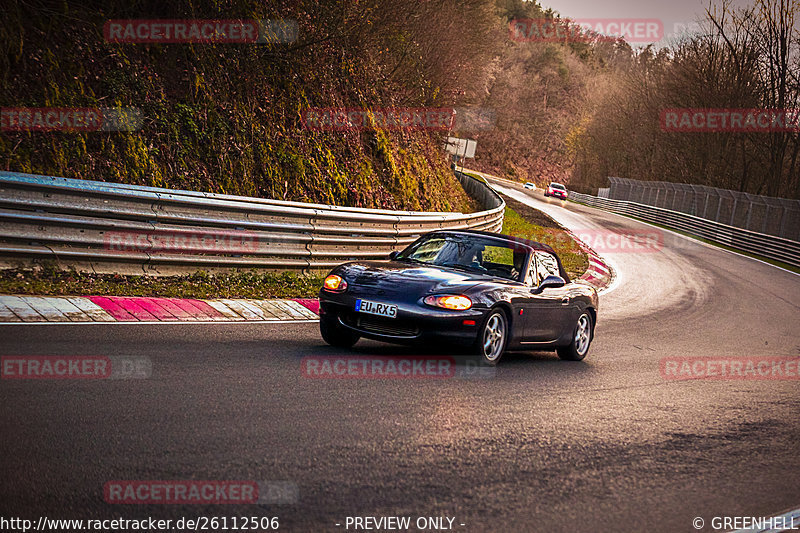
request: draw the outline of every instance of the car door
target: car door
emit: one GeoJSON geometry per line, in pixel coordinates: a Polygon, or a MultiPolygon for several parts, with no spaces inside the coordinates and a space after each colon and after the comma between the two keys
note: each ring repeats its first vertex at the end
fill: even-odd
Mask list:
{"type": "MultiPolygon", "coordinates": [[[[555,341],[562,335],[569,320],[572,303],[569,292],[569,286],[558,288],[548,288],[535,295],[533,291],[523,302],[523,310],[525,333],[523,342],[532,343],[547,343],[555,341]]],[[[551,254],[543,251],[535,251],[526,278],[531,290],[535,289],[544,278],[549,275],[560,276],[557,259],[551,254]]]]}

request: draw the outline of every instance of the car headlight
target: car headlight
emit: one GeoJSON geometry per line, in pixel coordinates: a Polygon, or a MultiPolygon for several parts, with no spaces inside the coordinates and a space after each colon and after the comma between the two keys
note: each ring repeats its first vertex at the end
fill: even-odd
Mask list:
{"type": "Polygon", "coordinates": [[[424,303],[431,306],[454,310],[466,310],[472,307],[472,302],[468,297],[461,295],[431,295],[424,298],[424,303]]]}
{"type": "Polygon", "coordinates": [[[347,289],[347,282],[340,276],[331,274],[325,278],[323,285],[323,289],[334,292],[341,292],[347,289]]]}

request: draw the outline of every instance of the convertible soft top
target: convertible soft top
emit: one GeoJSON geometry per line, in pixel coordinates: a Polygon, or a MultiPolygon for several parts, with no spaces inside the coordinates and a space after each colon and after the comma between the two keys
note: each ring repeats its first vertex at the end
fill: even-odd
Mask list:
{"type": "Polygon", "coordinates": [[[552,247],[546,244],[524,238],[497,233],[475,230],[438,230],[431,233],[460,234],[482,236],[504,241],[511,244],[520,244],[529,247],[534,250],[547,252],[553,255],[557,261],[561,277],[568,283],[570,282],[569,276],[563,266],[559,256],[552,247]]]}

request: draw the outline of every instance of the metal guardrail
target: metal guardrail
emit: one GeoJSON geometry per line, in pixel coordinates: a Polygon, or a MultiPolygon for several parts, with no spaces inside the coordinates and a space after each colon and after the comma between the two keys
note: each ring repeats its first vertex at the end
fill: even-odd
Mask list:
{"type": "Polygon", "coordinates": [[[0,172],[0,264],[6,267],[37,260],[55,260],[59,266],[100,273],[169,275],[189,272],[258,268],[278,270],[325,270],[350,259],[384,259],[390,251],[405,247],[422,234],[438,229],[476,229],[497,232],[502,226],[505,202],[480,180],[457,173],[457,177],[467,192],[481,204],[482,211],[471,214],[380,210],[342,207],[62,178],[0,172]]]}
{"type": "Polygon", "coordinates": [[[570,199],[587,205],[638,218],[645,221],[663,225],[728,246],[796,266],[800,266],[800,242],[736,227],[680,212],[658,207],[622,200],[603,198],[570,191],[570,199]]]}

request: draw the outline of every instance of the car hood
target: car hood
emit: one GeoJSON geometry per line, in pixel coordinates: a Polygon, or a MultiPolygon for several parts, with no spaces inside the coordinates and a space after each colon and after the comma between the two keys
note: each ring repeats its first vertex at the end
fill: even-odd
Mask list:
{"type": "Polygon", "coordinates": [[[347,263],[339,268],[337,273],[345,278],[349,286],[348,292],[354,295],[404,296],[415,299],[427,294],[444,292],[463,293],[480,282],[492,280],[491,277],[432,266],[394,261],[385,262],[369,261],[347,263]]]}

